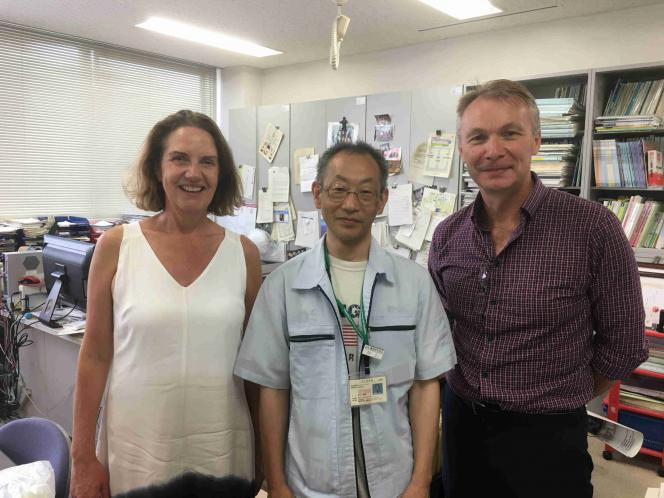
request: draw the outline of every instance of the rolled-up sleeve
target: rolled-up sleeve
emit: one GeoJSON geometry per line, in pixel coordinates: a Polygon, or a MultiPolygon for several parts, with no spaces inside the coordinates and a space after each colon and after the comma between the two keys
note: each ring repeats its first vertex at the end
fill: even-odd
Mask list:
{"type": "Polygon", "coordinates": [[[419,380],[425,380],[437,377],[452,369],[456,363],[456,356],[448,320],[433,282],[427,273],[423,272],[420,289],[419,302],[420,313],[416,328],[415,346],[417,356],[415,378],[419,380]]]}
{"type": "Polygon", "coordinates": [[[648,348],[645,333],[645,313],[637,263],[632,249],[617,218],[607,209],[605,215],[594,229],[589,242],[592,274],[589,296],[592,311],[593,325],[595,331],[592,364],[593,370],[610,379],[622,379],[647,358],[648,348]]]}
{"type": "Polygon", "coordinates": [[[288,389],[290,385],[288,335],[283,288],[284,284],[282,274],[274,273],[267,278],[262,286],[256,299],[240,349],[236,360],[234,374],[253,383],[276,389],[288,389]]]}

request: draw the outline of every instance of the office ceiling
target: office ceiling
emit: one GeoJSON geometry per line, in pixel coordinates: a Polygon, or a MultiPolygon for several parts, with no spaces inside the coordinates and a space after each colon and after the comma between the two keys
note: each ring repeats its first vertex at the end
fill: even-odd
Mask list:
{"type": "MultiPolygon", "coordinates": [[[[326,59],[328,55],[332,22],[337,13],[334,0],[23,0],[0,0],[0,20],[12,23],[39,28],[220,67],[243,65],[259,68],[267,68],[326,59]],[[244,56],[172,38],[134,27],[151,16],[166,17],[247,39],[284,52],[280,55],[262,58],[244,56]]],[[[351,21],[342,49],[342,56],[369,52],[493,30],[655,4],[661,4],[661,0],[493,0],[493,4],[502,9],[503,13],[489,18],[461,21],[447,16],[416,0],[348,0],[342,11],[351,21]]]]}

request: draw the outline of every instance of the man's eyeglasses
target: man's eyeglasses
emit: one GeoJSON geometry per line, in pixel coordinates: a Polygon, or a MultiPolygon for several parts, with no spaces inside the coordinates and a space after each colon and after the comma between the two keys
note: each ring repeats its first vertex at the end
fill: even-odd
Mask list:
{"type": "Polygon", "coordinates": [[[356,194],[360,204],[369,205],[373,203],[377,200],[377,192],[370,190],[361,190],[357,191],[342,187],[331,187],[326,190],[327,194],[330,201],[336,203],[341,203],[345,201],[349,194],[356,194]]]}

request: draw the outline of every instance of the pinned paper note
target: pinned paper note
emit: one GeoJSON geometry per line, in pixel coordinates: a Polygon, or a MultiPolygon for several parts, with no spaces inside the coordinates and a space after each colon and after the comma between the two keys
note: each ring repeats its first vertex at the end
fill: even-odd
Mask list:
{"type": "Polygon", "coordinates": [[[442,215],[446,216],[452,214],[454,210],[456,198],[456,194],[445,192],[440,192],[435,189],[424,187],[423,192],[421,206],[442,215]]]}
{"type": "Polygon", "coordinates": [[[456,135],[452,133],[442,133],[440,134],[434,134],[430,135],[427,145],[426,159],[424,171],[425,175],[448,178],[450,175],[455,144],[456,139],[456,135]]]}
{"type": "Polygon", "coordinates": [[[408,181],[424,185],[432,185],[434,181],[434,177],[425,175],[424,173],[426,160],[427,143],[418,144],[413,153],[408,169],[408,181]]]}
{"type": "Polygon", "coordinates": [[[312,147],[308,147],[306,148],[299,148],[294,150],[293,155],[293,166],[294,164],[293,173],[293,179],[295,184],[298,185],[300,184],[300,158],[306,156],[310,156],[315,153],[315,149],[312,147]]]}
{"type": "Polygon", "coordinates": [[[320,237],[320,228],[318,211],[300,211],[298,215],[296,235],[295,244],[304,247],[312,247],[316,244],[320,237]]]}
{"type": "Polygon", "coordinates": [[[431,217],[431,211],[425,208],[418,211],[412,230],[409,225],[401,226],[396,236],[396,241],[400,244],[409,248],[415,251],[420,251],[426,235],[431,217]]]}
{"type": "Polygon", "coordinates": [[[238,174],[240,178],[243,192],[243,198],[249,200],[253,199],[254,190],[255,174],[255,167],[250,165],[238,164],[238,174]]]}
{"type": "Polygon", "coordinates": [[[318,155],[314,154],[313,155],[300,157],[300,188],[301,192],[312,192],[312,184],[316,179],[317,171],[317,167],[319,159],[318,155]]]}
{"type": "Polygon", "coordinates": [[[290,210],[289,202],[283,202],[281,203],[274,203],[274,219],[277,237],[277,240],[281,242],[286,242],[295,239],[295,233],[293,229],[293,216],[294,212],[290,210]]]}
{"type": "Polygon", "coordinates": [[[273,207],[273,203],[269,191],[266,189],[261,189],[258,193],[258,209],[256,221],[258,223],[272,223],[274,220],[273,207]]]}
{"type": "Polygon", "coordinates": [[[259,148],[259,153],[270,163],[272,163],[277,152],[284,134],[280,129],[271,123],[268,123],[267,127],[259,148]]]}
{"type": "Polygon", "coordinates": [[[390,188],[389,193],[387,211],[388,209],[388,224],[391,226],[396,226],[414,223],[413,222],[412,203],[412,184],[402,184],[392,188],[390,188]]]}
{"type": "Polygon", "coordinates": [[[287,167],[271,166],[268,171],[268,189],[271,196],[272,202],[288,202],[289,196],[290,181],[289,168],[287,167]]]}
{"type": "Polygon", "coordinates": [[[255,228],[256,223],[257,209],[255,205],[245,205],[234,210],[234,214],[231,216],[219,216],[216,221],[220,225],[236,233],[247,235],[255,228]]]}

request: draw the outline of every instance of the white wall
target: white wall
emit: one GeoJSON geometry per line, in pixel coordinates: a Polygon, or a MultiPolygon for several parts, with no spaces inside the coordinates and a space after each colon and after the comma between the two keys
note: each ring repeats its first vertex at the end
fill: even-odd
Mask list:
{"type": "MultiPolygon", "coordinates": [[[[352,56],[342,56],[339,72],[333,72],[325,61],[280,67],[252,73],[252,91],[261,87],[260,97],[251,103],[247,97],[243,106],[298,102],[356,95],[362,95],[487,80],[499,77],[521,77],[626,64],[664,61],[664,4],[647,7],[617,11],[606,14],[568,19],[449,39],[435,42],[352,56]]],[[[248,97],[243,89],[229,88],[224,81],[224,93],[242,91],[248,97]]],[[[227,95],[229,101],[242,100],[233,95],[227,95]]]]}
{"type": "Polygon", "coordinates": [[[219,114],[219,125],[224,136],[228,137],[229,109],[237,108],[252,107],[260,104],[261,94],[262,70],[245,66],[239,66],[230,68],[221,69],[221,100],[218,104],[220,109],[219,114]]]}

